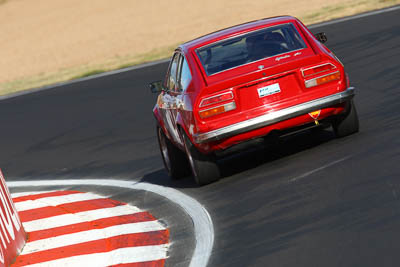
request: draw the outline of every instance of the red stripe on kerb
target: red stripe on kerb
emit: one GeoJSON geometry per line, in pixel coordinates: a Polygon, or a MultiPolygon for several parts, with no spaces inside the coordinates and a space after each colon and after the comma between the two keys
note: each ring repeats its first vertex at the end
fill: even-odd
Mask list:
{"type": "Polygon", "coordinates": [[[21,266],[55,260],[69,257],[97,253],[108,252],[120,248],[140,246],[146,246],[168,244],[169,234],[168,228],[166,230],[142,233],[129,234],[93,241],[81,243],[63,247],[18,256],[13,266],[21,266]]]}
{"type": "Polygon", "coordinates": [[[156,220],[149,212],[145,212],[138,213],[127,215],[112,217],[86,222],[64,226],[54,228],[31,232],[29,234],[29,242],[58,236],[68,234],[90,230],[95,229],[103,229],[111,226],[132,223],[150,221],[156,220]]]}
{"type": "Polygon", "coordinates": [[[141,262],[137,263],[132,263],[124,264],[112,265],[108,267],[161,267],[165,266],[165,260],[156,260],[158,261],[141,262]]]}
{"type": "Polygon", "coordinates": [[[15,203],[30,200],[35,200],[48,197],[65,196],[63,195],[77,194],[82,193],[84,192],[76,191],[57,191],[55,192],[50,192],[24,196],[13,198],[13,202],[15,203]]]}
{"type": "Polygon", "coordinates": [[[99,199],[87,200],[70,203],[54,206],[45,207],[41,208],[33,209],[20,212],[19,213],[20,218],[22,222],[26,222],[41,219],[67,214],[75,213],[93,210],[106,208],[110,208],[123,205],[127,205],[126,204],[110,199],[103,199],[99,199]]]}

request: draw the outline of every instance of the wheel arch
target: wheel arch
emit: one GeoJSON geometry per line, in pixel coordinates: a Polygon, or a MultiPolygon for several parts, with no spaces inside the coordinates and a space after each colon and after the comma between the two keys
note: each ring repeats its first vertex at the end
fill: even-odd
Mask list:
{"type": "Polygon", "coordinates": [[[162,119],[161,116],[158,105],[156,105],[153,109],[153,115],[155,119],[156,123],[156,127],[160,127],[164,133],[167,137],[167,138],[171,140],[171,137],[165,126],[165,124],[162,119]]]}

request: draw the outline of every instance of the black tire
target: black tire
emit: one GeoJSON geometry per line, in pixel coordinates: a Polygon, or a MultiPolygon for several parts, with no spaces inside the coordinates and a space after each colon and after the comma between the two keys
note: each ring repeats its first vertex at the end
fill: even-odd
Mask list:
{"type": "Polygon", "coordinates": [[[188,160],[184,152],[180,150],[175,146],[171,142],[166,136],[161,128],[157,126],[157,134],[159,145],[160,151],[163,161],[165,168],[167,171],[169,176],[174,179],[179,179],[190,175],[190,168],[188,160]]]}
{"type": "Polygon", "coordinates": [[[220,176],[220,172],[219,167],[217,163],[215,155],[205,155],[198,151],[184,132],[182,134],[185,143],[185,147],[186,153],[192,172],[193,176],[195,180],[198,185],[203,185],[211,183],[219,180],[220,176]]]}
{"type": "Polygon", "coordinates": [[[336,137],[343,137],[355,133],[359,131],[359,122],[357,113],[355,105],[353,101],[352,100],[348,102],[347,107],[347,111],[345,115],[341,116],[338,117],[332,124],[336,137]]]}

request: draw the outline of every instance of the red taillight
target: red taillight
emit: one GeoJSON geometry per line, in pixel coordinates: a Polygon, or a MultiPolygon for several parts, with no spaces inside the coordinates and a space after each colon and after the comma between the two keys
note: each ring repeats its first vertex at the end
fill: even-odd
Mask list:
{"type": "Polygon", "coordinates": [[[202,100],[199,107],[204,107],[215,104],[233,99],[233,94],[230,90],[230,92],[228,92],[214,96],[206,98],[202,100]]]}
{"type": "Polygon", "coordinates": [[[336,69],[336,68],[333,64],[329,63],[326,63],[326,64],[315,66],[308,68],[302,70],[302,73],[303,77],[308,77],[317,74],[332,70],[336,69]]]}

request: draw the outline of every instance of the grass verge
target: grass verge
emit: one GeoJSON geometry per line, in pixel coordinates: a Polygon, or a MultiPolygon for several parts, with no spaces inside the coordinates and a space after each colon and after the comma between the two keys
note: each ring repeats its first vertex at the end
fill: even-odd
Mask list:
{"type": "Polygon", "coordinates": [[[106,72],[125,68],[133,66],[166,58],[170,56],[178,44],[170,46],[156,49],[145,54],[135,55],[128,55],[124,57],[116,57],[108,60],[101,64],[93,65],[89,64],[82,66],[61,69],[52,73],[43,73],[33,76],[15,80],[10,82],[0,83],[0,95],[5,95],[33,88],[37,88],[53,84],[87,77],[106,72]]]}
{"type": "Polygon", "coordinates": [[[400,3],[400,1],[396,0],[358,0],[354,1],[349,1],[347,5],[332,5],[322,9],[307,14],[303,17],[301,17],[302,21],[306,24],[311,24],[329,20],[333,19],[365,12],[384,8],[388,7],[393,6],[400,3]]]}

